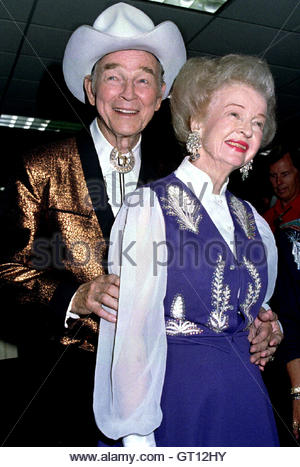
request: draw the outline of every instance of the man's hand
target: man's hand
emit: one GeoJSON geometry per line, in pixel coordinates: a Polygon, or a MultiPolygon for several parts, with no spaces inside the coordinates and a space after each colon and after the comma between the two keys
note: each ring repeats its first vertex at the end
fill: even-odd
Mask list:
{"type": "Polygon", "coordinates": [[[75,313],[79,315],[84,315],[94,313],[98,316],[110,322],[116,322],[116,317],[114,314],[110,313],[103,309],[102,305],[105,305],[116,311],[118,310],[118,304],[120,280],[118,276],[113,274],[108,275],[102,275],[91,281],[80,286],[73,297],[71,312],[75,313]]]}
{"type": "Polygon", "coordinates": [[[283,338],[283,335],[279,326],[277,314],[270,309],[266,311],[264,308],[261,308],[257,317],[250,327],[248,339],[251,343],[250,350],[251,354],[250,361],[255,364],[263,371],[266,363],[272,359],[272,357],[283,338]]]}

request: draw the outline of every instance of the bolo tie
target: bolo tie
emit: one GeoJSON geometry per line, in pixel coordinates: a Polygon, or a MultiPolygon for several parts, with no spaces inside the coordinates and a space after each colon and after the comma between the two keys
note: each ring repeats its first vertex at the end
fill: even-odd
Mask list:
{"type": "Polygon", "coordinates": [[[125,173],[129,173],[134,167],[135,163],[135,159],[132,151],[130,150],[127,154],[123,154],[119,152],[117,148],[115,148],[111,151],[110,158],[110,164],[119,175],[119,179],[120,193],[121,204],[123,204],[124,199],[125,195],[125,179],[124,177],[125,173]]]}

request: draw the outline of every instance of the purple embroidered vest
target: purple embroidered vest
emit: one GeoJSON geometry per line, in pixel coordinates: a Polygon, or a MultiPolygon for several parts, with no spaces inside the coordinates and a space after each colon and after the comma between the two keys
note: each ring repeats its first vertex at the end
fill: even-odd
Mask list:
{"type": "Polygon", "coordinates": [[[235,231],[236,258],[233,254],[201,203],[189,188],[173,174],[151,184],[151,189],[156,193],[164,215],[168,256],[168,272],[167,289],[164,303],[167,335],[176,336],[207,336],[226,335],[245,330],[249,327],[257,315],[266,293],[267,283],[267,262],[264,247],[250,206],[227,191],[226,196],[235,231]]]}

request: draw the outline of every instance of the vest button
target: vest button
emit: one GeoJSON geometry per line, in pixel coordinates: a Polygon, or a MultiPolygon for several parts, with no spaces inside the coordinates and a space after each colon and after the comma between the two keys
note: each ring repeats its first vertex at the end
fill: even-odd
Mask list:
{"type": "Polygon", "coordinates": [[[230,265],[230,270],[235,270],[235,266],[234,265],[230,265]]]}

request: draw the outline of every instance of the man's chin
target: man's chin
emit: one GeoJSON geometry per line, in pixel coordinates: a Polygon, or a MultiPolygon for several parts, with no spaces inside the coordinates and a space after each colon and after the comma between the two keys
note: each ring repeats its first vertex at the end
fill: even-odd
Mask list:
{"type": "Polygon", "coordinates": [[[276,195],[280,200],[285,202],[289,201],[289,197],[287,193],[285,192],[287,191],[282,191],[284,192],[277,192],[276,195]]]}

